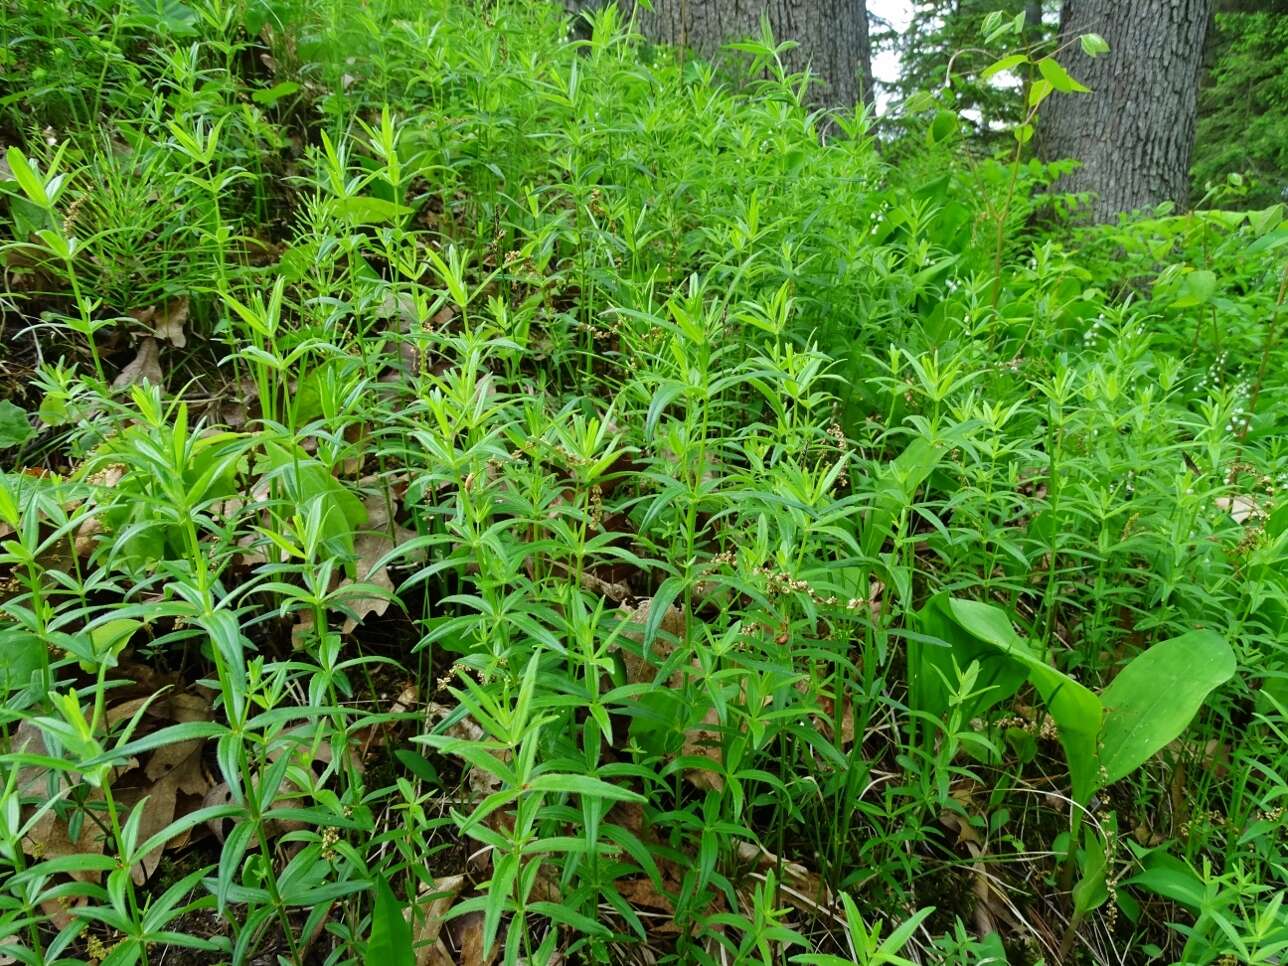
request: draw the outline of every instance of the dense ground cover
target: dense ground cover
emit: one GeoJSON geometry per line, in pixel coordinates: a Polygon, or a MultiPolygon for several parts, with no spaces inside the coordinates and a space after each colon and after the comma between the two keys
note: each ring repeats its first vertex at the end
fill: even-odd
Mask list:
{"type": "Polygon", "coordinates": [[[743,45],[746,74],[732,77],[635,40],[610,7],[573,34],[554,6],[391,1],[213,0],[189,4],[52,1],[3,10],[0,211],[6,228],[0,411],[0,750],[0,954],[22,962],[252,962],[1275,962],[1288,942],[1283,809],[1288,661],[1282,308],[1288,233],[1282,210],[1170,212],[1105,229],[1076,229],[1049,167],[980,155],[933,106],[883,142],[863,117],[813,114],[767,40],[743,45]]]}

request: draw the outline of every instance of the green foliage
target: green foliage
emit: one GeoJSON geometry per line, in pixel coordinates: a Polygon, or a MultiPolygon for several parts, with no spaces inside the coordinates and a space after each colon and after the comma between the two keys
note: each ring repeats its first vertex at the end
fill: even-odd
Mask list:
{"type": "Polygon", "coordinates": [[[411,927],[404,917],[402,907],[384,877],[378,877],[375,881],[375,897],[371,920],[371,929],[364,962],[370,966],[410,966],[416,962],[412,941],[411,927]]]}
{"type": "Polygon", "coordinates": [[[1060,944],[1030,922],[1072,921],[1068,942],[1111,943],[1124,960],[1273,956],[1282,933],[1288,543],[1285,352],[1279,337],[1288,236],[1279,207],[1231,213],[1225,188],[1197,212],[1074,231],[1050,187],[1063,169],[1027,160],[1024,145],[1044,96],[1079,90],[1012,10],[969,9],[971,37],[926,48],[989,47],[955,61],[950,91],[907,98],[910,137],[880,154],[866,115],[816,115],[768,35],[732,47],[724,72],[642,42],[617,6],[596,10],[575,33],[558,7],[521,3],[300,0],[53,3],[3,12],[5,167],[0,169],[5,354],[0,479],[0,952],[25,962],[108,961],[347,962],[464,961],[466,948],[514,962],[837,963],[1055,961],[1060,944]],[[987,894],[1021,911],[986,936],[987,894]],[[975,98],[1007,151],[976,135],[975,98]]]}
{"type": "Polygon", "coordinates": [[[1214,35],[1209,42],[1208,70],[1200,90],[1195,150],[1192,165],[1192,198],[1201,198],[1214,186],[1221,186],[1232,173],[1249,180],[1239,199],[1240,207],[1262,207],[1285,200],[1284,192],[1288,189],[1288,12],[1219,12],[1214,19],[1214,35]]]}
{"type": "Polygon", "coordinates": [[[0,450],[19,446],[31,438],[34,432],[27,412],[7,399],[0,402],[0,450]]]}
{"type": "Polygon", "coordinates": [[[1210,631],[1197,631],[1151,646],[1123,668],[1100,696],[1107,716],[1100,738],[1099,763],[1103,771],[1101,782],[1113,782],[1124,778],[1183,732],[1212,690],[1227,682],[1235,674],[1236,664],[1233,652],[1220,636],[1210,631]]]}
{"type": "Polygon", "coordinates": [[[1211,691],[1233,677],[1236,665],[1233,652],[1220,636],[1210,631],[1196,631],[1153,645],[1126,665],[1098,697],[1070,676],[1050,666],[1014,629],[1005,611],[992,605],[938,595],[920,615],[919,626],[932,637],[931,644],[909,649],[909,692],[915,707],[941,716],[951,705],[952,665],[973,667],[972,689],[987,703],[976,700],[966,711],[972,716],[1014,694],[1025,680],[1033,687],[1058,727],[1070,770],[1074,802],[1084,806],[1098,789],[1126,777],[1184,731],[1211,691]],[[948,642],[951,650],[933,646],[937,642],[948,642]]]}
{"type": "Polygon", "coordinates": [[[1022,0],[937,0],[916,3],[907,29],[898,34],[876,32],[875,44],[898,50],[901,71],[890,92],[894,111],[915,112],[917,92],[937,92],[968,126],[980,146],[1004,143],[999,136],[1020,123],[1025,111],[1013,88],[1017,78],[1003,74],[1006,84],[988,83],[997,72],[1010,72],[1020,61],[997,68],[994,53],[1009,41],[1032,45],[1045,43],[1052,31],[1046,20],[1036,25],[1025,20],[1033,4],[1022,0]]]}

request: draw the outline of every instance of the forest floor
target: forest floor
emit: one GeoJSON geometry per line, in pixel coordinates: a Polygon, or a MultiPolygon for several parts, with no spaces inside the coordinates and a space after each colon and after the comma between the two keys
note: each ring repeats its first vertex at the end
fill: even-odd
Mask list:
{"type": "Polygon", "coordinates": [[[769,45],[751,43],[720,72],[639,41],[608,7],[575,36],[554,5],[394,0],[207,0],[125,5],[53,0],[0,14],[13,90],[0,96],[0,256],[0,962],[205,963],[1146,963],[1276,962],[1288,945],[1284,804],[1288,714],[1288,454],[1285,450],[1284,211],[1207,209],[1079,228],[1051,186],[1063,167],[980,153],[942,104],[879,133],[863,115],[817,115],[769,45]]]}

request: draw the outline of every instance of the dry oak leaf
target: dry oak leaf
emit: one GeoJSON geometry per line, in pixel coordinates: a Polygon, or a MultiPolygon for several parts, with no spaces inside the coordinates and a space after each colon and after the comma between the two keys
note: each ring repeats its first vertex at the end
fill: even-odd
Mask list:
{"type": "MultiPolygon", "coordinates": [[[[468,782],[472,793],[480,799],[499,791],[501,787],[501,779],[480,769],[471,767],[468,772],[468,782]]],[[[466,715],[446,729],[446,734],[453,738],[469,741],[487,741],[487,735],[476,722],[466,715]]],[[[430,702],[427,708],[428,721],[435,723],[449,716],[455,710],[437,702],[430,702]]],[[[508,763],[511,757],[508,750],[503,749],[495,752],[499,759],[508,763]]]]}
{"type": "MultiPolygon", "coordinates": [[[[134,806],[143,808],[138,836],[144,842],[170,825],[180,812],[180,794],[202,801],[211,784],[201,765],[203,741],[191,740],[176,743],[158,750],[150,759],[144,771],[153,784],[143,788],[147,803],[134,806]]],[[[144,857],[130,871],[136,884],[144,884],[160,863],[164,849],[181,847],[190,837],[185,833],[174,837],[144,857]]]]}
{"type": "Polygon", "coordinates": [[[177,348],[184,348],[187,342],[184,326],[189,316],[189,302],[187,296],[170,299],[159,306],[151,306],[145,309],[135,310],[129,314],[141,324],[151,324],[155,338],[169,342],[177,348]]]}
{"type": "MultiPolygon", "coordinates": [[[[628,680],[630,684],[652,683],[656,674],[655,663],[664,663],[676,649],[669,637],[682,638],[685,632],[686,624],[683,612],[675,605],[668,605],[658,624],[661,633],[654,637],[648,648],[648,657],[634,653],[629,647],[620,649],[628,680]]],[[[722,757],[719,715],[714,708],[706,713],[701,726],[686,733],[682,753],[686,756],[706,758],[718,765],[722,757]]],[[[624,605],[619,609],[631,626],[623,632],[623,637],[643,647],[645,625],[655,604],[654,598],[645,598],[633,608],[624,605]]],[[[685,771],[686,780],[700,789],[720,791],[723,787],[723,779],[718,771],[705,768],[690,768],[685,771]]],[[[682,686],[687,670],[677,670],[670,676],[669,683],[673,689],[682,686]]],[[[700,673],[700,668],[696,660],[690,665],[700,673]]]]}
{"type": "Polygon", "coordinates": [[[121,371],[113,382],[113,388],[121,388],[147,381],[161,388],[165,386],[164,376],[160,365],[159,344],[154,337],[146,337],[140,340],[138,352],[134,360],[121,371]]]}
{"type": "MultiPolygon", "coordinates": [[[[78,558],[87,557],[93,550],[99,536],[103,531],[103,525],[98,515],[91,515],[77,529],[74,541],[74,552],[78,558]]],[[[109,490],[117,486],[126,474],[126,467],[122,464],[112,464],[87,478],[86,483],[96,487],[109,490]]]]}
{"type": "MultiPolygon", "coordinates": [[[[830,694],[820,692],[816,695],[817,713],[811,714],[810,718],[818,727],[821,733],[830,740],[834,740],[836,711],[836,702],[830,694]]],[[[848,747],[855,739],[853,705],[847,696],[841,706],[840,738],[841,748],[848,747]]],[[[803,678],[794,686],[797,693],[808,699],[811,692],[811,683],[803,678]]]]}
{"type": "MultiPolygon", "coordinates": [[[[702,724],[709,727],[700,727],[686,732],[682,752],[685,756],[706,758],[718,766],[722,763],[722,743],[719,729],[719,716],[716,708],[711,708],[705,716],[702,724]]],[[[698,789],[720,791],[725,786],[720,771],[703,768],[687,768],[685,772],[685,778],[698,789]]]]}

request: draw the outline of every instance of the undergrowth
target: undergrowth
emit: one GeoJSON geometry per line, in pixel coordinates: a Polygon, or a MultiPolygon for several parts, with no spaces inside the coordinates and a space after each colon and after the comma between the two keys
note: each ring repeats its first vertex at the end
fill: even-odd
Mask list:
{"type": "Polygon", "coordinates": [[[1276,962],[1288,946],[1283,806],[1288,691],[1283,314],[1287,229],[1281,208],[1234,213],[1214,194],[1197,211],[1081,229],[1066,215],[1079,201],[1049,193],[1060,167],[970,150],[941,112],[904,118],[895,144],[865,115],[810,112],[807,77],[785,74],[771,37],[741,44],[747,74],[733,79],[639,39],[611,5],[573,31],[561,9],[524,3],[298,0],[52,1],[0,9],[3,257],[0,519],[0,955],[19,962],[535,963],[1276,962]]]}

